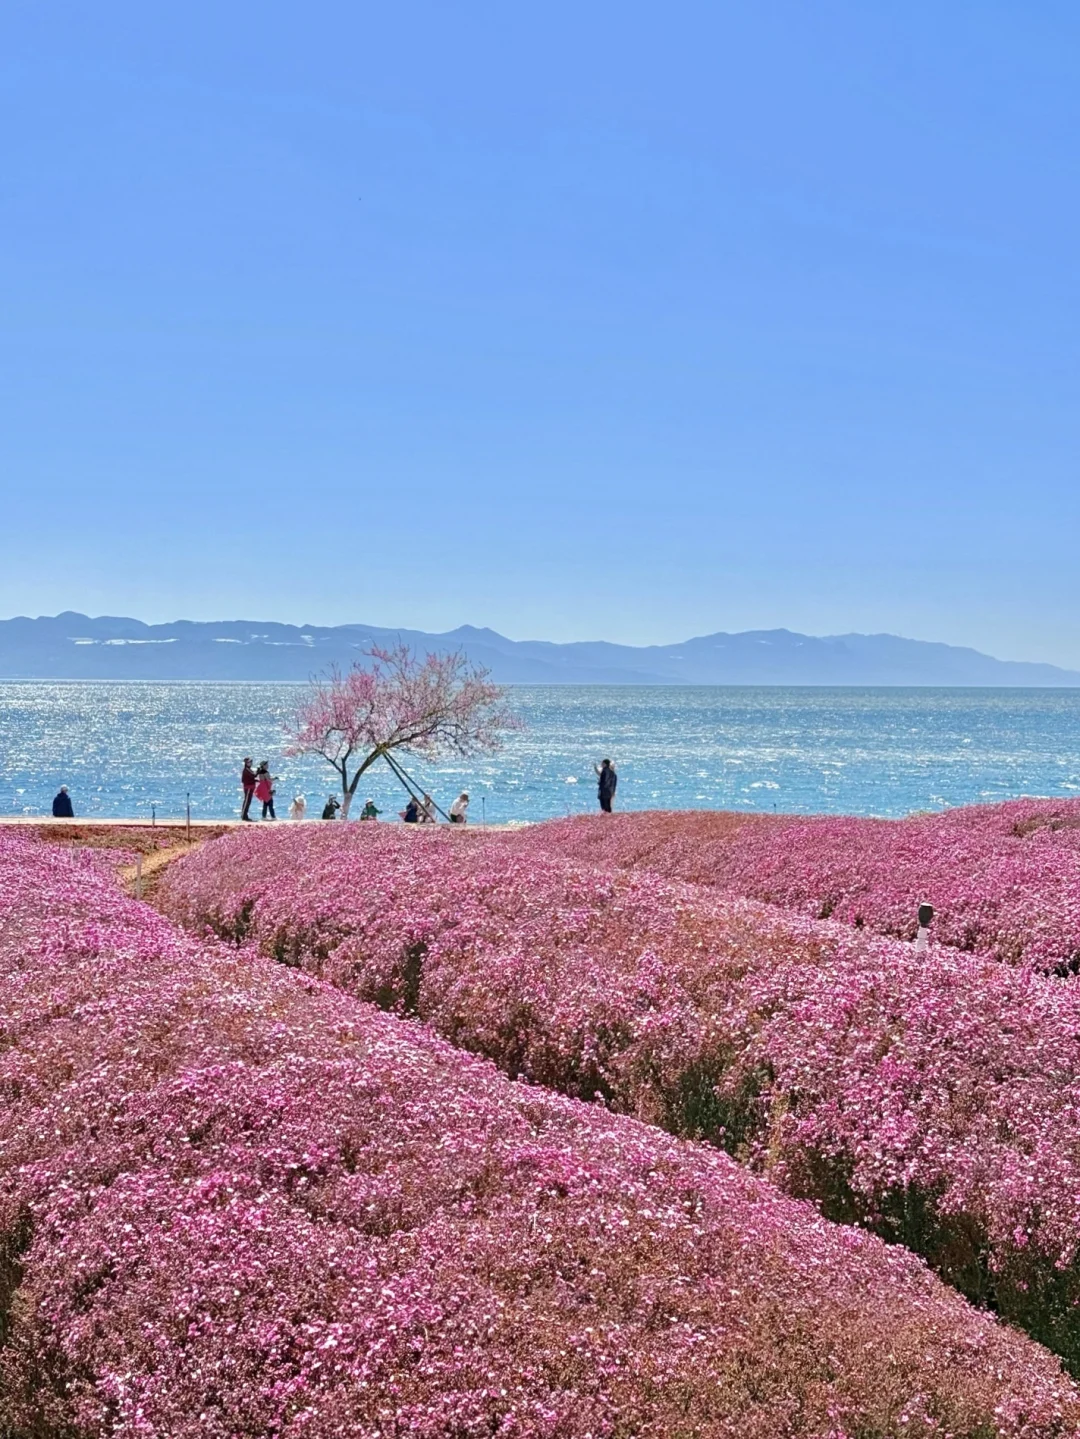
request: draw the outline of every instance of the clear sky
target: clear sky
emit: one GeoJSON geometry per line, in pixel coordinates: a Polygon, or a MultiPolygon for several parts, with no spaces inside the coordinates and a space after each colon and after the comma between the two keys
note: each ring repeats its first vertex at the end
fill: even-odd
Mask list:
{"type": "Polygon", "coordinates": [[[669,641],[719,629],[881,630],[972,644],[1000,655],[1080,665],[1080,9],[1070,0],[907,0],[475,3],[5,0],[0,23],[0,481],[0,613],[125,613],[148,619],[240,617],[448,628],[467,621],[520,637],[669,641]]]}

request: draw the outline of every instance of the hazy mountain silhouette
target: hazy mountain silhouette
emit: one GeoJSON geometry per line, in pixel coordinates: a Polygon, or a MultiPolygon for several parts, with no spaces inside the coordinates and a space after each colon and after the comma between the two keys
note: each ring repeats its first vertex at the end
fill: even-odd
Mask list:
{"type": "Polygon", "coordinates": [[[490,629],[464,626],[441,635],[355,624],[331,627],[239,620],[203,623],[183,621],[154,626],[126,617],[90,617],[68,611],[58,616],[0,620],[0,678],[113,679],[304,680],[334,663],[347,667],[373,642],[401,638],[421,652],[462,648],[505,683],[1024,686],[1080,686],[1080,673],[1051,665],[999,660],[970,649],[882,634],[813,637],[782,630],[711,634],[673,645],[636,647],[598,641],[566,644],[510,640],[490,629]]]}

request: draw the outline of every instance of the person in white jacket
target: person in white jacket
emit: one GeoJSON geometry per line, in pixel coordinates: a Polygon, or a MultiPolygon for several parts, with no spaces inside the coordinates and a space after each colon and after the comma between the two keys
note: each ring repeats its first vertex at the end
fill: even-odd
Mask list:
{"type": "Polygon", "coordinates": [[[306,801],[305,796],[297,793],[289,809],[289,819],[292,821],[303,821],[306,813],[306,801]]]}
{"type": "Polygon", "coordinates": [[[462,824],[466,822],[469,799],[467,792],[462,792],[452,804],[449,813],[450,823],[462,824]]]}

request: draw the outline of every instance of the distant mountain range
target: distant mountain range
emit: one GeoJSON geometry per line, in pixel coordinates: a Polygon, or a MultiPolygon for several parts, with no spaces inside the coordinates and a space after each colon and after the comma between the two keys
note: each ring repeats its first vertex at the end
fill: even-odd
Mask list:
{"type": "Polygon", "coordinates": [[[636,647],[598,641],[565,644],[510,640],[489,629],[464,626],[442,635],[353,624],[331,627],[250,621],[190,622],[149,625],[131,618],[90,617],[67,611],[55,617],[16,618],[0,622],[0,678],[148,680],[304,680],[335,663],[344,667],[358,659],[373,641],[403,640],[422,653],[463,649],[502,683],[958,686],[1080,686],[1080,673],[1045,664],[999,660],[970,649],[882,634],[813,637],[782,630],[718,633],[671,645],[636,647]]]}

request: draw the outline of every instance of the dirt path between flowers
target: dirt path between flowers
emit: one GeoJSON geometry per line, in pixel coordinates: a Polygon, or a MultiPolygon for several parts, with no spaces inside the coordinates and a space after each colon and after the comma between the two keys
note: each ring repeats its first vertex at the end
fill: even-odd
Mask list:
{"type": "Polygon", "coordinates": [[[198,840],[189,844],[185,842],[157,850],[142,857],[141,868],[139,864],[121,866],[116,872],[128,895],[154,903],[160,880],[168,866],[178,859],[198,849],[207,840],[198,840]]]}
{"type": "Polygon", "coordinates": [[[152,825],[122,821],[45,821],[25,822],[22,827],[44,844],[94,851],[107,855],[111,851],[120,851],[114,871],[117,880],[130,896],[153,902],[162,875],[171,863],[236,826],[228,822],[193,822],[189,830],[183,822],[152,825]]]}
{"type": "MultiPolygon", "coordinates": [[[[7,824],[17,827],[45,844],[107,852],[111,850],[124,851],[124,858],[134,855],[142,859],[116,865],[114,871],[118,881],[129,895],[156,905],[156,898],[161,879],[167,868],[178,859],[239,826],[237,821],[192,821],[190,829],[181,821],[167,821],[149,825],[142,821],[85,819],[63,820],[20,817],[15,819],[0,818],[0,826],[7,824]]],[[[517,829],[517,825],[476,825],[460,828],[460,833],[471,838],[495,831],[517,829]]]]}

